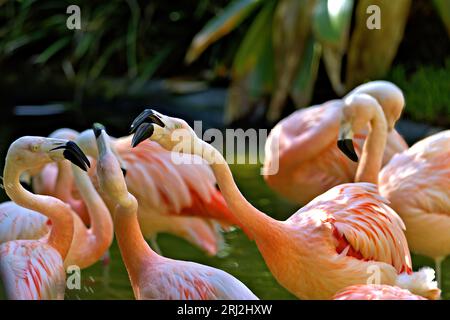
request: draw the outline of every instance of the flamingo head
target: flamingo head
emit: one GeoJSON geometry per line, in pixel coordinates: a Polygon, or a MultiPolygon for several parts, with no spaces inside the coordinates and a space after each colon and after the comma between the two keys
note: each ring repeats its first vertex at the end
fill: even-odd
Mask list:
{"type": "Polygon", "coordinates": [[[356,94],[364,93],[369,95],[376,99],[380,105],[385,115],[388,127],[388,133],[392,130],[399,119],[401,115],[405,105],[405,99],[402,91],[399,87],[392,83],[388,81],[383,81],[379,80],[366,83],[359,86],[346,95],[346,98],[356,94]]]}
{"type": "Polygon", "coordinates": [[[337,144],[339,149],[352,161],[357,162],[358,158],[353,145],[353,132],[360,132],[369,124],[378,126],[382,131],[387,133],[387,123],[380,105],[377,100],[370,95],[363,93],[359,93],[348,96],[344,99],[344,103],[342,109],[341,120],[337,144]]]}
{"type": "MultiPolygon", "coordinates": [[[[92,130],[88,129],[82,132],[76,137],[75,141],[87,156],[97,159],[98,157],[98,150],[96,140],[95,129],[103,125],[98,124],[94,124],[92,130]]],[[[111,140],[110,136],[108,140],[112,151],[116,157],[119,162],[122,171],[125,177],[127,170],[127,166],[120,156],[111,140]]]]}
{"type": "Polygon", "coordinates": [[[184,120],[163,115],[162,114],[151,109],[145,109],[133,122],[130,128],[130,132],[134,134],[132,141],[132,147],[135,147],[144,140],[149,139],[156,142],[169,151],[182,151],[186,153],[194,153],[195,145],[201,141],[197,136],[194,131],[184,120]]]}
{"type": "Polygon", "coordinates": [[[68,160],[85,171],[90,167],[90,163],[88,159],[75,142],[63,139],[49,138],[30,136],[25,136],[18,139],[12,143],[8,151],[7,158],[8,162],[21,167],[26,170],[44,166],[49,163],[68,160]]]}
{"type": "Polygon", "coordinates": [[[93,130],[98,151],[97,176],[99,181],[100,189],[111,199],[119,203],[126,201],[129,195],[124,177],[123,171],[118,160],[111,147],[110,139],[103,125],[96,123],[93,126],[93,130]]]}

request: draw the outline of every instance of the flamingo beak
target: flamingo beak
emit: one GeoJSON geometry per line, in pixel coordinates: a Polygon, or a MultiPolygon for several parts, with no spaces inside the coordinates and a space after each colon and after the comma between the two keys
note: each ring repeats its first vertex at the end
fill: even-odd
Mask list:
{"type": "Polygon", "coordinates": [[[142,124],[147,123],[153,123],[162,127],[166,127],[165,126],[157,112],[151,109],[145,109],[140,115],[135,118],[130,127],[130,134],[131,134],[137,131],[137,130],[142,124]]]}
{"type": "Polygon", "coordinates": [[[143,141],[151,137],[154,131],[154,125],[151,123],[142,123],[137,129],[132,139],[132,146],[133,148],[143,141]]]}
{"type": "Polygon", "coordinates": [[[352,132],[350,124],[346,123],[342,123],[340,127],[339,132],[337,144],[338,148],[351,160],[354,162],[358,162],[358,157],[355,151],[352,138],[353,138],[353,132],[352,132]]]}
{"type": "Polygon", "coordinates": [[[65,145],[61,145],[50,150],[51,151],[62,149],[64,150],[63,153],[64,158],[68,160],[80,168],[85,171],[90,167],[90,163],[88,159],[81,149],[79,148],[77,144],[72,141],[68,141],[65,145]]]}

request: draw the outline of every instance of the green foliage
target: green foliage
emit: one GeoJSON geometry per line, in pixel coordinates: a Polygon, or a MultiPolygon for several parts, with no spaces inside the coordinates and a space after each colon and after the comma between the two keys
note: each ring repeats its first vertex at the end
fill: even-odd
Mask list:
{"type": "Polygon", "coordinates": [[[406,100],[405,114],[414,121],[422,121],[445,127],[450,127],[450,97],[449,93],[450,75],[450,59],[447,59],[445,68],[431,67],[422,67],[412,74],[408,76],[404,67],[400,65],[392,69],[387,78],[397,84],[404,92],[406,100]]]}
{"type": "Polygon", "coordinates": [[[100,77],[122,76],[125,74],[135,90],[152,77],[169,58],[178,56],[180,62],[193,31],[185,26],[199,21],[202,23],[219,9],[223,1],[201,0],[192,5],[182,0],[176,0],[169,2],[134,0],[91,1],[85,0],[51,0],[47,1],[23,0],[0,2],[0,64],[4,70],[8,68],[15,69],[17,63],[35,66],[57,74],[63,74],[77,85],[88,87],[100,77]],[[68,5],[78,5],[81,10],[81,30],[69,30],[66,25],[66,21],[69,16],[66,12],[68,5]]]}
{"type": "MultiPolygon", "coordinates": [[[[256,104],[266,97],[270,97],[269,107],[266,116],[270,122],[277,120],[281,114],[282,108],[289,96],[297,108],[306,107],[311,100],[319,64],[322,57],[329,80],[336,94],[341,96],[363,82],[384,77],[390,68],[402,39],[412,0],[398,0],[394,1],[380,0],[274,0],[258,1],[259,7],[253,1],[235,0],[226,6],[222,15],[215,16],[195,37],[185,59],[190,62],[200,55],[208,46],[238,26],[247,17],[253,17],[247,32],[244,36],[231,67],[232,80],[227,108],[227,121],[233,121],[251,114],[256,104]],[[367,10],[370,5],[377,5],[380,10],[381,29],[368,29],[367,24],[368,17],[377,13],[367,10]],[[264,68],[259,60],[274,66],[264,68]],[[350,29],[353,14],[355,16],[353,29],[350,29]],[[258,74],[265,79],[259,81],[255,78],[258,74]],[[342,71],[342,65],[346,66],[344,74],[342,71]],[[272,53],[266,52],[271,47],[272,53]]],[[[446,0],[434,0],[435,7],[448,27],[448,6],[446,0]]]]}

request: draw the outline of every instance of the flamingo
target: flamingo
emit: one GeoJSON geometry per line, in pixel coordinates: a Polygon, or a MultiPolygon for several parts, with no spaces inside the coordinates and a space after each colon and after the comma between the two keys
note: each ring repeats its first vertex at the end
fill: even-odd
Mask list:
{"type": "MultiPolygon", "coordinates": [[[[151,239],[153,247],[160,251],[156,241],[156,235],[161,232],[172,233],[185,239],[204,250],[210,255],[214,255],[218,252],[224,241],[220,232],[214,222],[194,217],[183,217],[173,216],[163,213],[172,210],[177,210],[179,198],[183,201],[184,192],[180,192],[181,196],[174,199],[170,198],[169,203],[165,202],[167,190],[157,190],[154,183],[148,187],[141,189],[139,181],[142,175],[138,150],[126,150],[125,143],[120,143],[120,155],[116,150],[115,143],[112,149],[117,157],[121,160],[120,165],[124,172],[129,171],[127,178],[141,205],[139,212],[141,228],[146,236],[151,239]],[[157,205],[148,205],[148,198],[157,193],[157,205]]],[[[33,188],[36,193],[52,195],[69,204],[86,225],[90,224],[87,208],[82,199],[77,198],[73,186],[74,177],[70,165],[66,160],[56,164],[51,163],[31,174],[33,188]]],[[[95,168],[95,160],[97,152],[93,130],[85,130],[81,134],[74,130],[66,128],[61,128],[52,133],[50,137],[63,139],[76,140],[81,149],[92,158],[91,172],[95,168]]],[[[175,181],[185,178],[177,189],[182,190],[195,177],[205,177],[204,170],[207,166],[201,167],[197,166],[191,170],[180,170],[180,176],[174,176],[173,171],[166,172],[166,179],[170,174],[175,181]]],[[[152,150],[160,162],[155,160],[155,165],[149,167],[144,173],[149,178],[144,181],[152,182],[152,176],[158,177],[167,168],[159,163],[164,164],[168,157],[164,155],[167,151],[159,147],[152,150]]],[[[38,220],[35,224],[42,229],[46,229],[45,221],[38,220]]],[[[217,209],[227,211],[226,207],[220,208],[220,198],[215,202],[217,209]]],[[[201,201],[197,201],[199,209],[203,208],[201,201]]],[[[206,175],[206,183],[213,184],[207,179],[211,177],[206,175]]],[[[187,212],[191,208],[183,208],[187,212]]],[[[38,213],[36,217],[43,218],[38,213]]],[[[187,206],[189,201],[182,204],[187,206]]],[[[39,233],[34,236],[39,238],[39,233]]]]}
{"type": "Polygon", "coordinates": [[[107,134],[101,126],[97,125],[93,128],[96,132],[99,155],[97,171],[100,187],[115,203],[114,217],[115,231],[121,254],[128,272],[136,299],[242,299],[253,300],[258,299],[243,283],[224,271],[192,262],[172,260],[159,255],[151,249],[143,238],[137,218],[137,211],[138,203],[136,199],[128,190],[118,162],[111,149],[107,134]]]}
{"type": "MultiPolygon", "coordinates": [[[[274,190],[292,201],[303,205],[332,187],[340,184],[354,181],[357,165],[345,157],[336,146],[336,141],[339,129],[339,123],[344,105],[343,100],[333,100],[325,103],[297,111],[281,121],[274,127],[270,133],[265,146],[264,178],[268,185],[274,190]]],[[[388,123],[392,123],[398,119],[404,105],[404,98],[400,89],[392,83],[384,81],[374,81],[355,88],[344,99],[358,94],[365,93],[377,99],[388,119],[388,123]]],[[[393,155],[404,150],[408,147],[401,136],[393,129],[389,134],[383,157],[383,164],[386,164],[393,155]]],[[[354,140],[358,155],[367,136],[367,125],[355,132],[354,140]]]]}
{"type": "MultiPolygon", "coordinates": [[[[222,195],[215,187],[215,179],[210,169],[206,163],[189,164],[177,166],[173,163],[170,152],[164,149],[156,143],[149,141],[134,149],[130,148],[131,136],[119,138],[110,138],[112,152],[121,160],[121,167],[126,169],[126,180],[128,189],[137,199],[139,204],[138,216],[141,229],[146,238],[150,238],[154,248],[158,249],[156,238],[157,234],[163,232],[171,233],[183,238],[205,250],[210,255],[216,254],[224,241],[220,232],[217,221],[226,226],[233,222],[237,222],[228,208],[222,195]],[[165,184],[158,184],[160,180],[164,180],[165,184]]],[[[94,135],[92,130],[86,130],[79,135],[75,141],[86,154],[94,159],[98,158],[98,153],[94,135]]]]}
{"type": "MultiPolygon", "coordinates": [[[[220,188],[231,210],[252,235],[268,267],[278,282],[293,294],[302,299],[329,299],[340,290],[351,285],[363,284],[372,279],[370,272],[374,271],[381,284],[396,285],[409,289],[414,293],[431,298],[439,297],[440,291],[433,280],[434,270],[428,268],[412,273],[410,254],[403,231],[404,225],[400,218],[386,203],[385,199],[378,194],[376,186],[371,183],[349,183],[336,186],[316,198],[285,221],[279,221],[268,216],[251,205],[241,194],[234,181],[228,165],[222,154],[211,145],[198,138],[193,130],[183,120],[166,116],[147,108],[132,123],[131,130],[134,134],[132,143],[134,147],[147,138],[159,143],[164,148],[201,156],[209,163],[215,175],[220,188]]],[[[371,128],[363,150],[364,166],[381,166],[382,152],[373,152],[374,157],[367,158],[368,149],[384,148],[383,144],[372,143],[380,136],[376,131],[387,131],[387,123],[378,101],[366,94],[357,94],[345,101],[347,111],[342,114],[351,115],[351,109],[371,108],[371,112],[366,114],[370,116],[371,128]]]]}
{"type": "Polygon", "coordinates": [[[420,296],[413,294],[409,290],[402,289],[396,286],[382,285],[356,285],[345,288],[334,296],[332,300],[427,300],[420,296]]]}
{"type": "Polygon", "coordinates": [[[4,170],[4,188],[9,197],[17,204],[25,208],[42,213],[52,221],[52,227],[49,234],[37,240],[16,240],[6,242],[0,245],[0,276],[5,286],[6,294],[9,299],[63,299],[65,288],[65,272],[63,262],[69,252],[73,238],[74,230],[74,224],[72,210],[65,203],[58,199],[53,197],[34,194],[24,189],[20,182],[20,176],[22,172],[55,161],[69,160],[85,171],[89,165],[89,161],[75,143],[65,140],[26,136],[18,139],[10,146],[6,158],[6,164],[4,170]]]}
{"type": "MultiPolygon", "coordinates": [[[[67,188],[74,181],[82,196],[82,206],[86,206],[86,210],[90,221],[90,228],[84,224],[79,215],[74,212],[74,233],[72,245],[64,262],[66,266],[72,265],[76,265],[81,268],[86,268],[97,262],[107,251],[113,240],[113,230],[112,219],[108,209],[91,182],[88,174],[73,166],[67,161],[59,161],[58,165],[59,171],[56,180],[55,189],[67,188]]],[[[10,211],[3,211],[0,217],[6,214],[7,219],[0,219],[0,231],[9,230],[0,234],[0,238],[4,241],[8,241],[16,239],[39,239],[45,232],[49,230],[51,223],[46,217],[39,212],[32,212],[15,204],[10,204],[6,203],[1,206],[5,206],[9,207],[10,211]],[[33,227],[24,232],[21,228],[31,226],[33,227]]],[[[54,191],[49,190],[51,195],[70,205],[73,210],[75,202],[67,193],[67,191],[54,191]]],[[[34,172],[54,163],[46,163],[40,167],[36,166],[29,170],[34,172]]]]}
{"type": "Polygon", "coordinates": [[[441,285],[441,263],[450,253],[450,129],[433,135],[418,142],[407,150],[395,155],[379,174],[379,193],[390,202],[390,206],[400,215],[406,226],[406,236],[410,247],[413,252],[430,257],[434,259],[438,282],[441,285]]]}

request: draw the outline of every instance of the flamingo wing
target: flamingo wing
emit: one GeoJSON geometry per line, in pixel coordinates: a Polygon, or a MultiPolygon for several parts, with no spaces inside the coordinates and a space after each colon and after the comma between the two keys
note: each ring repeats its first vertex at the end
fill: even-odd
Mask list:
{"type": "Polygon", "coordinates": [[[426,214],[435,214],[450,217],[450,129],[434,135],[420,141],[404,152],[396,155],[380,173],[380,192],[388,198],[393,203],[393,207],[406,212],[419,211],[426,214]]]}
{"type": "Polygon", "coordinates": [[[409,291],[395,286],[383,285],[355,285],[346,288],[336,294],[333,298],[335,300],[427,300],[420,296],[413,294],[409,291]]]}
{"type": "Polygon", "coordinates": [[[54,248],[39,240],[18,240],[5,243],[0,246],[0,275],[5,285],[6,293],[9,299],[20,300],[37,300],[60,299],[64,299],[65,279],[65,275],[62,258],[54,248]]]}
{"type": "Polygon", "coordinates": [[[149,206],[157,208],[164,214],[193,216],[198,216],[215,219],[237,224],[237,220],[228,208],[222,194],[215,187],[216,181],[211,169],[205,161],[197,156],[192,156],[191,163],[176,164],[173,159],[173,153],[164,149],[155,142],[147,140],[135,148],[131,148],[130,143],[131,136],[115,140],[115,145],[118,152],[127,165],[127,171],[126,180],[129,191],[138,199],[139,203],[147,202],[149,206]]]}
{"type": "Polygon", "coordinates": [[[0,244],[8,241],[24,239],[38,239],[46,235],[49,231],[51,223],[48,218],[38,212],[24,208],[10,201],[8,201],[0,204],[0,244]]]}
{"type": "Polygon", "coordinates": [[[326,222],[332,225],[332,231],[338,254],[347,250],[347,255],[364,260],[370,260],[387,263],[395,267],[398,272],[411,272],[412,265],[407,242],[404,232],[405,226],[400,217],[386,204],[386,200],[378,194],[376,185],[368,183],[350,183],[337,186],[311,201],[308,205],[302,208],[299,213],[318,210],[326,213],[326,222]]]}
{"type": "Polygon", "coordinates": [[[143,293],[145,297],[164,299],[187,300],[254,300],[258,299],[244,284],[224,271],[192,262],[182,261],[167,260],[171,263],[162,264],[160,269],[152,270],[153,274],[152,279],[158,279],[158,282],[152,282],[143,293]]]}

